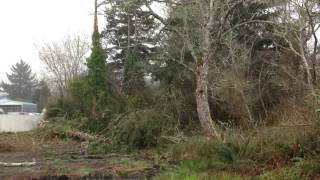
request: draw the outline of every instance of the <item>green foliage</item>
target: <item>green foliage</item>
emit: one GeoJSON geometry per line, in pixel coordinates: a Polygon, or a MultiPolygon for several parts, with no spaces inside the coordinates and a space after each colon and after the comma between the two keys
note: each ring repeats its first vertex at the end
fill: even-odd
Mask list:
{"type": "Polygon", "coordinates": [[[195,170],[195,171],[211,169],[222,169],[226,167],[226,164],[220,161],[201,160],[200,160],[183,160],[182,163],[181,167],[195,170]]]}
{"type": "Polygon", "coordinates": [[[192,158],[207,159],[218,161],[234,165],[241,163],[241,162],[246,163],[252,163],[252,160],[255,156],[256,146],[253,139],[249,139],[248,141],[244,142],[229,141],[225,142],[219,142],[207,140],[200,137],[196,137],[191,139],[187,142],[183,144],[175,145],[171,146],[169,151],[171,158],[178,159],[192,158]]]}
{"type": "Polygon", "coordinates": [[[145,84],[144,75],[145,77],[144,66],[143,57],[139,57],[139,55],[136,49],[133,50],[128,51],[130,52],[125,52],[128,54],[126,58],[126,63],[124,69],[124,79],[123,81],[124,85],[124,89],[127,95],[132,96],[139,96],[143,97],[146,88],[145,84]]]}
{"type": "Polygon", "coordinates": [[[315,159],[305,161],[303,160],[302,162],[298,162],[296,166],[300,167],[303,175],[307,177],[309,176],[310,177],[315,176],[319,176],[320,168],[320,158],[318,157],[313,158],[315,159]]]}
{"type": "Polygon", "coordinates": [[[156,179],[161,180],[192,180],[213,180],[220,179],[224,180],[235,179],[247,179],[245,178],[240,176],[229,174],[231,173],[221,171],[219,172],[218,170],[225,167],[225,164],[221,162],[215,162],[199,160],[190,160],[186,161],[183,161],[179,168],[170,172],[166,172],[158,176],[156,179]],[[208,169],[215,169],[218,171],[211,173],[209,172],[208,169]]]}
{"type": "Polygon", "coordinates": [[[41,128],[36,130],[35,133],[38,136],[44,141],[49,140],[56,138],[64,139],[67,140],[72,137],[69,136],[69,132],[73,131],[77,127],[74,125],[78,123],[76,122],[66,121],[65,119],[61,118],[51,118],[50,120],[49,118],[49,123],[46,128],[41,128]]]}
{"type": "Polygon", "coordinates": [[[298,180],[303,179],[301,172],[302,172],[300,168],[294,166],[292,167],[287,167],[283,168],[268,172],[262,174],[255,178],[255,179],[260,180],[280,180],[278,179],[287,180],[298,180]]]}
{"type": "Polygon", "coordinates": [[[135,110],[144,109],[142,108],[146,107],[147,103],[145,99],[146,98],[144,98],[141,96],[129,96],[127,99],[127,109],[130,110],[135,110]]]}
{"type": "Polygon", "coordinates": [[[38,83],[36,79],[36,74],[33,73],[29,64],[22,60],[19,60],[21,61],[17,63],[13,66],[11,68],[12,73],[11,74],[7,74],[7,77],[10,83],[6,83],[2,81],[1,86],[2,90],[7,93],[8,93],[11,98],[21,100],[31,100],[33,90],[37,85],[38,83]]]}
{"type": "Polygon", "coordinates": [[[91,108],[91,99],[89,95],[90,95],[90,86],[86,77],[83,78],[80,78],[76,80],[73,81],[70,85],[70,97],[72,100],[72,104],[76,110],[77,109],[79,112],[79,117],[80,115],[89,117],[91,108]]]}
{"type": "Polygon", "coordinates": [[[111,131],[111,136],[115,144],[125,150],[131,150],[136,148],[138,149],[154,147],[160,143],[161,136],[167,133],[170,133],[170,127],[173,127],[174,122],[172,120],[170,116],[162,114],[158,112],[153,109],[149,109],[147,110],[143,110],[126,113],[126,114],[112,121],[109,126],[111,131]]]}
{"type": "Polygon", "coordinates": [[[36,103],[38,106],[38,112],[40,112],[47,106],[49,97],[50,95],[50,90],[45,80],[42,80],[37,86],[34,90],[32,97],[32,102],[36,103]]]}
{"type": "Polygon", "coordinates": [[[108,52],[111,58],[126,71],[130,71],[128,66],[130,62],[132,51],[138,59],[138,64],[142,64],[146,63],[146,59],[149,59],[151,54],[155,48],[149,47],[156,44],[155,37],[156,32],[155,31],[158,26],[153,15],[151,17],[149,13],[141,8],[145,5],[143,1],[129,0],[110,0],[106,9],[105,14],[106,20],[107,22],[103,32],[102,32],[107,43],[115,48],[109,48],[108,52]]]}
{"type": "Polygon", "coordinates": [[[88,81],[87,77],[83,77],[73,81],[70,85],[68,96],[61,97],[55,101],[51,102],[47,107],[46,118],[59,117],[63,117],[66,119],[80,119],[84,117],[88,119],[81,124],[78,124],[80,128],[85,131],[94,132],[98,132],[106,128],[110,120],[115,116],[124,109],[124,102],[121,97],[112,92],[112,91],[107,95],[99,98],[95,105],[95,114],[94,119],[91,115],[92,111],[92,96],[90,96],[91,90],[88,81]]]}
{"type": "Polygon", "coordinates": [[[60,97],[57,101],[49,102],[46,109],[45,119],[48,119],[58,117],[71,118],[73,114],[75,114],[76,109],[74,107],[72,101],[73,100],[68,97],[60,97]]]}
{"type": "Polygon", "coordinates": [[[100,39],[100,33],[96,31],[95,30],[92,36],[92,47],[91,51],[92,51],[90,56],[87,60],[87,65],[89,70],[88,77],[90,91],[95,98],[99,98],[100,95],[106,95],[103,93],[105,93],[107,89],[106,76],[107,75],[106,68],[106,57],[107,59],[106,53],[101,44],[100,39]]]}
{"type": "Polygon", "coordinates": [[[47,171],[56,172],[54,173],[63,174],[67,174],[72,172],[72,169],[67,167],[60,163],[56,162],[53,163],[48,165],[45,165],[44,169],[47,171]]]}
{"type": "Polygon", "coordinates": [[[99,142],[90,142],[87,150],[87,153],[92,154],[107,154],[113,152],[115,152],[117,149],[112,145],[99,142]]]}
{"type": "Polygon", "coordinates": [[[93,173],[95,171],[93,169],[86,167],[82,167],[78,169],[77,168],[77,173],[80,173],[82,175],[87,176],[93,173]]]}
{"type": "MultiPolygon", "coordinates": [[[[179,127],[189,134],[193,131],[198,129],[199,125],[198,118],[196,108],[196,99],[194,95],[195,87],[195,76],[179,64],[171,60],[167,60],[165,61],[156,63],[153,67],[154,69],[152,70],[154,81],[159,82],[159,85],[153,88],[154,99],[156,108],[160,110],[164,113],[170,113],[175,118],[179,121],[179,127]],[[162,64],[166,64],[165,66],[162,64]]],[[[191,59],[187,59],[185,63],[190,63],[191,59]]]]}
{"type": "Polygon", "coordinates": [[[105,97],[110,96],[110,92],[111,88],[108,86],[107,75],[107,71],[106,62],[107,58],[105,50],[101,43],[101,36],[98,29],[97,14],[97,8],[96,10],[95,18],[94,31],[92,37],[92,43],[91,54],[87,61],[88,72],[86,89],[88,98],[90,103],[89,105],[90,109],[89,114],[90,114],[90,118],[95,119],[100,119],[101,117],[100,112],[98,108],[101,107],[105,107],[99,102],[105,102],[105,97]]]}
{"type": "Polygon", "coordinates": [[[122,178],[129,178],[129,173],[128,172],[123,170],[121,171],[119,170],[118,172],[117,170],[117,174],[122,178]]]}

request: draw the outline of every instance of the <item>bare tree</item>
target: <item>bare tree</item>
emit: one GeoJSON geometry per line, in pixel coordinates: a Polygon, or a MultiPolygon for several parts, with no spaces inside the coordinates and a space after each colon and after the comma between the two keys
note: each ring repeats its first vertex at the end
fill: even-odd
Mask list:
{"type": "Polygon", "coordinates": [[[312,72],[313,84],[316,84],[317,80],[317,70],[316,72],[317,66],[316,68],[317,64],[318,44],[318,40],[317,31],[319,30],[320,26],[320,21],[318,20],[320,17],[319,15],[320,11],[320,1],[308,0],[304,3],[308,22],[309,26],[309,34],[312,34],[313,40],[314,40],[313,45],[313,51],[311,56],[312,64],[312,72]]]}
{"type": "Polygon", "coordinates": [[[319,22],[317,22],[316,18],[319,13],[319,8],[316,2],[311,0],[290,0],[280,5],[282,12],[279,17],[280,17],[280,21],[278,27],[277,35],[285,40],[289,47],[283,47],[298,56],[301,61],[305,74],[305,80],[311,94],[315,94],[313,85],[316,81],[316,66],[318,47],[317,49],[318,43],[317,32],[319,28],[319,22]]]}
{"type": "Polygon", "coordinates": [[[48,73],[47,75],[50,79],[50,80],[54,82],[54,86],[58,89],[60,95],[66,95],[69,83],[85,71],[84,67],[85,59],[86,55],[90,49],[89,43],[86,38],[79,36],[67,36],[63,41],[57,42],[45,43],[38,48],[39,54],[40,59],[44,64],[48,73]]]}

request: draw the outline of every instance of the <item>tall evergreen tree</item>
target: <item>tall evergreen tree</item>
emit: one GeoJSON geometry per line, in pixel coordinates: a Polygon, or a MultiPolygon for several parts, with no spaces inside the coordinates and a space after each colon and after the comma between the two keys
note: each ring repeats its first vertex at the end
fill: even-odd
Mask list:
{"type": "Polygon", "coordinates": [[[90,86],[91,86],[93,93],[96,98],[102,93],[106,91],[106,57],[107,59],[106,53],[101,43],[101,36],[99,32],[98,26],[97,7],[98,9],[97,0],[95,0],[95,8],[94,27],[94,31],[92,37],[92,49],[91,47],[92,52],[90,56],[87,60],[87,64],[89,71],[88,77],[90,86]]]}
{"type": "Polygon", "coordinates": [[[89,70],[87,79],[88,81],[89,89],[85,91],[87,91],[91,102],[90,107],[91,109],[89,113],[92,119],[100,119],[101,117],[98,113],[104,110],[107,100],[110,95],[110,87],[108,87],[107,78],[107,68],[106,64],[107,56],[104,48],[101,43],[101,35],[99,31],[98,22],[98,5],[97,0],[95,0],[94,28],[92,36],[92,41],[91,54],[87,61],[88,70],[89,70]]]}
{"type": "Polygon", "coordinates": [[[114,66],[121,69],[115,69],[116,72],[122,71],[120,79],[122,81],[123,87],[127,95],[135,95],[144,88],[144,76],[147,70],[144,67],[148,65],[152,53],[155,49],[155,31],[158,27],[154,17],[150,16],[150,13],[142,8],[144,6],[144,2],[140,0],[111,0],[108,7],[105,12],[106,16],[107,24],[103,34],[109,46],[108,50],[110,60],[118,65],[114,66]]]}
{"type": "Polygon", "coordinates": [[[11,67],[11,69],[12,73],[10,74],[7,73],[7,77],[9,81],[9,83],[7,83],[2,81],[1,86],[2,90],[7,93],[8,93],[9,97],[16,99],[27,100],[31,100],[32,93],[34,88],[37,85],[36,74],[32,72],[31,67],[27,63],[22,60],[19,60],[21,61],[17,63],[11,67]]]}

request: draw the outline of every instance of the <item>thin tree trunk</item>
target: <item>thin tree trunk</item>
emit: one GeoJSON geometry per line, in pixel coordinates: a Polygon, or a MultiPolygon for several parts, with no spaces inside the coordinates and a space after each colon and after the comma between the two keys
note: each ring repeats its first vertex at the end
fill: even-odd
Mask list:
{"type": "Polygon", "coordinates": [[[317,83],[317,74],[316,70],[317,58],[317,54],[318,40],[315,26],[314,19],[307,4],[308,2],[309,1],[305,2],[306,10],[308,17],[312,34],[312,35],[314,39],[314,44],[312,56],[312,78],[313,85],[316,85],[317,83]]]}
{"type": "MultiPolygon", "coordinates": [[[[215,48],[213,45],[217,45],[212,41],[216,41],[215,37],[212,37],[212,34],[217,35],[213,33],[214,28],[218,28],[220,26],[215,26],[214,21],[214,17],[218,14],[213,13],[220,7],[220,5],[224,1],[220,0],[215,5],[214,0],[210,0],[208,5],[208,1],[200,0],[196,2],[200,7],[203,14],[203,25],[204,29],[203,33],[204,37],[203,42],[200,48],[200,53],[195,50],[196,48],[193,42],[191,42],[189,35],[181,32],[180,30],[170,26],[174,32],[175,32],[186,41],[187,46],[197,64],[196,68],[196,95],[197,109],[198,115],[202,129],[203,133],[208,137],[214,137],[221,140],[221,136],[218,131],[217,125],[213,121],[210,112],[208,97],[208,78],[209,62],[214,62],[215,48]]],[[[155,13],[152,9],[148,3],[146,3],[147,8],[148,8],[153,16],[165,25],[169,24],[160,16],[155,13]]]]}
{"type": "MultiPolygon", "coordinates": [[[[204,36],[202,47],[202,54],[196,58],[197,69],[196,74],[196,95],[197,109],[198,115],[203,132],[205,136],[210,137],[214,137],[221,140],[221,136],[219,132],[218,133],[218,128],[216,124],[213,120],[210,112],[210,108],[208,94],[208,79],[209,63],[214,61],[215,49],[216,49],[215,45],[218,44],[214,42],[218,39],[215,39],[212,35],[214,29],[216,28],[214,22],[214,18],[215,14],[213,12],[215,8],[214,4],[214,0],[210,0],[208,9],[204,8],[206,4],[201,4],[204,2],[201,1],[200,5],[204,12],[204,17],[208,17],[203,19],[205,26],[203,30],[204,36]]],[[[195,54],[197,53],[192,53],[195,54]]]]}
{"type": "Polygon", "coordinates": [[[303,44],[302,39],[300,34],[300,47],[299,47],[300,49],[301,59],[305,69],[307,84],[311,94],[313,95],[315,94],[313,85],[312,80],[312,76],[311,74],[309,65],[307,60],[305,56],[305,52],[303,48],[303,44]]]}
{"type": "Polygon", "coordinates": [[[216,126],[213,121],[211,116],[209,104],[208,99],[208,64],[209,63],[205,62],[197,65],[196,82],[197,87],[196,88],[196,95],[197,109],[198,115],[203,132],[205,136],[210,137],[215,137],[219,140],[221,138],[216,126]]]}

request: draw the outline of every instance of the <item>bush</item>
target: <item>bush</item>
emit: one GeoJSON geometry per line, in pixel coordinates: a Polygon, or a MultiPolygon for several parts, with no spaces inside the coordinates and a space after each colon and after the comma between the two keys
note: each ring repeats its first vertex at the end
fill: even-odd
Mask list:
{"type": "Polygon", "coordinates": [[[47,105],[46,110],[45,119],[48,119],[58,117],[63,117],[68,118],[72,117],[73,113],[74,115],[76,110],[75,107],[74,107],[71,99],[67,97],[61,97],[56,101],[51,102],[47,105]]]}
{"type": "Polygon", "coordinates": [[[35,134],[44,141],[54,139],[54,138],[67,139],[69,138],[68,132],[73,131],[76,127],[74,121],[69,120],[67,121],[63,118],[57,117],[55,118],[50,118],[47,127],[43,128],[40,128],[35,131],[35,134]]]}
{"type": "Polygon", "coordinates": [[[176,145],[172,145],[169,150],[169,155],[171,158],[180,160],[183,159],[200,159],[205,160],[209,159],[215,161],[220,161],[226,163],[235,165],[243,162],[247,163],[251,163],[256,151],[256,146],[255,139],[249,138],[243,141],[233,141],[229,140],[225,142],[218,142],[213,140],[209,140],[200,137],[196,137],[191,139],[185,143],[176,145]]]}
{"type": "Polygon", "coordinates": [[[131,112],[120,116],[109,124],[111,132],[110,134],[115,144],[125,150],[148,148],[153,147],[159,145],[162,135],[170,133],[170,128],[174,126],[175,123],[170,116],[162,114],[158,112],[153,109],[143,110],[131,112]]]}

